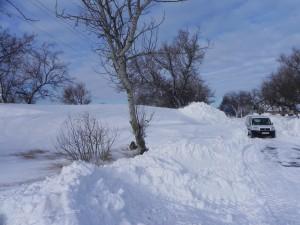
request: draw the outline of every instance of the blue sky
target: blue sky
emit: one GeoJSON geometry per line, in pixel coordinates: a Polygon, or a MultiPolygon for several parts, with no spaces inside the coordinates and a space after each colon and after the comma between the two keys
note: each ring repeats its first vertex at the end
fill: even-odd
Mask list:
{"type": "MultiPolygon", "coordinates": [[[[281,53],[289,53],[293,47],[300,48],[300,31],[299,27],[300,15],[300,0],[190,0],[182,3],[165,4],[161,7],[154,8],[151,16],[158,17],[165,13],[165,20],[160,29],[159,39],[165,41],[172,40],[179,29],[187,29],[192,30],[200,28],[203,40],[209,39],[211,44],[200,71],[203,78],[216,93],[215,104],[219,103],[224,93],[234,90],[249,90],[259,86],[262,80],[277,68],[278,64],[276,60],[281,53]]],[[[26,32],[38,34],[40,40],[56,43],[58,49],[64,52],[63,59],[69,64],[70,74],[80,80],[85,82],[93,94],[94,102],[117,103],[125,102],[125,95],[116,92],[106,77],[96,72],[102,69],[98,67],[99,57],[92,52],[95,39],[84,31],[73,27],[73,24],[56,18],[53,13],[55,0],[13,0],[27,16],[39,20],[35,22],[23,22],[9,6],[4,9],[15,15],[11,17],[1,17],[1,25],[10,29],[16,33],[26,32]]],[[[70,0],[66,1],[60,0],[61,7],[68,7],[72,4],[76,4],[76,0],[70,0]]]]}

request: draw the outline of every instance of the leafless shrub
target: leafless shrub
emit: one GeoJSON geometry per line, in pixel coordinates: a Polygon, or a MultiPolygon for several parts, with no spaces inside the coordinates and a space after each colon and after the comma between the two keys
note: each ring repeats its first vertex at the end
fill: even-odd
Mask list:
{"type": "Polygon", "coordinates": [[[87,89],[84,83],[77,83],[73,85],[70,85],[64,88],[63,99],[62,98],[63,103],[67,104],[80,105],[90,104],[91,100],[91,95],[89,91],[87,89]]]}
{"type": "Polygon", "coordinates": [[[88,113],[85,113],[79,116],[75,117],[68,116],[70,117],[65,121],[57,138],[57,150],[62,151],[67,158],[73,161],[80,160],[93,163],[97,165],[101,165],[105,161],[109,161],[111,158],[111,153],[112,147],[117,137],[117,131],[110,129],[106,126],[102,125],[99,121],[94,118],[88,113]]]}

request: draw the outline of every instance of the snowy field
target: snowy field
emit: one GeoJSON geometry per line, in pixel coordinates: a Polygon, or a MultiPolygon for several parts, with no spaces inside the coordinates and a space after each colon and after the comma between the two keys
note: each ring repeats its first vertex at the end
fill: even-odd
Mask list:
{"type": "Polygon", "coordinates": [[[61,125],[68,115],[74,115],[88,111],[103,122],[119,129],[120,134],[115,154],[120,158],[124,146],[134,139],[129,131],[127,107],[123,105],[55,106],[29,105],[0,105],[0,225],[158,225],[219,225],[223,224],[252,225],[300,225],[300,119],[271,116],[278,134],[276,139],[248,139],[243,119],[229,119],[221,112],[203,103],[196,103],[179,110],[147,107],[147,111],[155,115],[148,132],[147,141],[150,151],[143,155],[132,158],[122,158],[109,165],[98,167],[80,162],[65,166],[60,170],[60,165],[68,164],[55,153],[55,139],[61,125]]]}

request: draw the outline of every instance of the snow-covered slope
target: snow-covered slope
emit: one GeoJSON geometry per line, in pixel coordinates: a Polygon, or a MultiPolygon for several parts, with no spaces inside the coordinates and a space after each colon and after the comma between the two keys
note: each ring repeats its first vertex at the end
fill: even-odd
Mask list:
{"type": "MultiPolygon", "coordinates": [[[[158,225],[243,224],[297,224],[300,218],[300,208],[299,178],[299,172],[296,167],[285,167],[277,162],[280,157],[276,158],[267,149],[284,148],[287,153],[286,139],[290,134],[285,132],[286,126],[294,126],[292,122],[279,118],[274,118],[275,125],[278,129],[278,139],[252,140],[247,137],[243,120],[229,119],[221,112],[203,103],[195,103],[180,110],[153,108],[147,107],[147,111],[156,113],[148,131],[147,141],[150,151],[143,155],[128,159],[120,159],[112,164],[100,168],[81,162],[77,162],[63,168],[60,174],[51,176],[44,180],[0,192],[0,223],[12,225],[35,224],[48,225],[52,224],[71,225],[158,225]],[[273,185],[277,185],[273,192],[266,192],[273,185]],[[288,188],[289,194],[285,195],[284,190],[288,188]],[[276,176],[279,181],[273,182],[276,176]]],[[[1,126],[7,127],[7,131],[0,141],[1,151],[5,145],[12,151],[18,151],[18,147],[51,149],[51,142],[44,137],[54,138],[59,125],[68,114],[89,111],[100,119],[117,127],[122,131],[120,146],[133,139],[128,129],[126,106],[111,106],[102,105],[81,107],[53,106],[1,106],[0,113],[1,126]],[[16,131],[18,140],[24,144],[12,142],[12,131],[17,127],[21,127],[16,131]],[[36,141],[27,142],[28,134],[36,141]],[[25,131],[30,128],[30,134],[25,131]],[[7,122],[9,117],[12,123],[7,122]]],[[[299,138],[293,135],[293,141],[289,143],[290,148],[296,148],[299,138]]]]}

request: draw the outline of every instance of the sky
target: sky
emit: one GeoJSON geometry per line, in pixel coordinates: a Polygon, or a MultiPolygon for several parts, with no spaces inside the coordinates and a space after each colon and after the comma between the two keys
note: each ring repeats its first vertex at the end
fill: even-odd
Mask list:
{"type": "MultiPolygon", "coordinates": [[[[210,45],[203,63],[199,69],[201,76],[215,93],[215,105],[219,104],[224,94],[230,91],[249,90],[259,87],[262,81],[278,68],[277,60],[280,54],[289,54],[293,48],[300,48],[300,31],[299,27],[300,15],[300,0],[189,0],[181,3],[165,3],[153,9],[148,16],[155,17],[160,17],[165,13],[165,19],[159,30],[159,41],[171,41],[180,29],[196,30],[200,29],[203,42],[209,39],[210,45]]],[[[38,21],[30,22],[22,20],[12,7],[6,6],[4,10],[12,16],[1,16],[0,25],[5,28],[9,28],[13,33],[18,34],[26,32],[37,34],[40,41],[48,41],[56,44],[56,48],[65,52],[62,56],[63,60],[68,63],[70,75],[85,83],[92,93],[94,103],[126,103],[126,96],[122,93],[118,93],[105,75],[101,73],[99,56],[92,52],[97,40],[85,30],[74,26],[73,22],[68,22],[55,17],[55,0],[11,0],[20,8],[25,15],[38,21]]],[[[69,8],[77,4],[78,0],[58,0],[60,8],[69,8]]]]}

